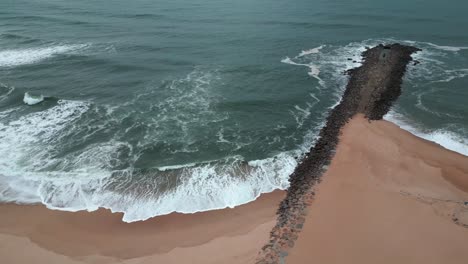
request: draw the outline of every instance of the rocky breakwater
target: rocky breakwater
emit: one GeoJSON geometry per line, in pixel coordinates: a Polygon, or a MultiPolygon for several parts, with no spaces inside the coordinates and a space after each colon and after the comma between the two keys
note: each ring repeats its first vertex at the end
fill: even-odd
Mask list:
{"type": "Polygon", "coordinates": [[[316,142],[290,176],[290,185],[285,198],[280,204],[277,213],[277,223],[271,232],[270,240],[260,251],[256,263],[284,263],[289,249],[293,247],[304,224],[308,206],[312,204],[314,199],[314,186],[319,183],[323,174],[327,169],[333,157],[338,144],[340,131],[350,118],[359,113],[363,113],[368,119],[373,120],[381,119],[389,110],[392,104],[401,93],[402,79],[407,66],[412,60],[411,54],[420,50],[414,47],[397,44],[381,45],[368,49],[362,53],[364,63],[359,67],[350,70],[345,73],[349,75],[349,81],[341,101],[329,114],[316,142]]]}

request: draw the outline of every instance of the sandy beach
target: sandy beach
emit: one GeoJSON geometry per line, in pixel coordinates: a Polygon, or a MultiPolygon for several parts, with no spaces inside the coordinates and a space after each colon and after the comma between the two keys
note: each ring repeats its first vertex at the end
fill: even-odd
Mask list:
{"type": "MultiPolygon", "coordinates": [[[[286,263],[420,263],[467,263],[468,227],[468,208],[465,204],[468,199],[468,157],[446,150],[435,144],[418,138],[387,121],[369,121],[362,116],[356,116],[343,129],[336,155],[318,187],[316,198],[309,207],[303,230],[286,259],[286,263]]],[[[234,208],[186,215],[173,214],[131,224],[121,222],[121,214],[113,214],[106,210],[73,213],[49,210],[41,206],[4,204],[0,206],[0,257],[3,263],[253,263],[260,249],[268,240],[270,231],[275,223],[277,206],[284,197],[285,192],[277,191],[262,196],[254,202],[234,208]]]]}
{"type": "Polygon", "coordinates": [[[253,262],[259,248],[265,243],[274,224],[277,205],[284,196],[284,192],[278,191],[262,196],[254,202],[231,209],[218,210],[192,214],[173,214],[157,217],[143,222],[123,223],[121,214],[113,214],[106,210],[101,210],[94,212],[65,212],[49,210],[42,206],[19,205],[5,204],[0,206],[0,258],[2,263],[246,263],[253,262]]]}
{"type": "Polygon", "coordinates": [[[286,259],[289,263],[467,263],[468,259],[468,206],[464,203],[468,202],[468,157],[443,149],[439,145],[418,138],[387,121],[369,121],[358,115],[343,129],[336,155],[317,189],[316,199],[310,207],[304,226],[294,247],[286,259]]]}

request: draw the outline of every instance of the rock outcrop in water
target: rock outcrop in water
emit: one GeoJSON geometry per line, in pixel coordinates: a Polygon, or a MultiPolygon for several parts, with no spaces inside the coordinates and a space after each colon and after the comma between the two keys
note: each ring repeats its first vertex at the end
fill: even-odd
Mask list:
{"type": "Polygon", "coordinates": [[[380,120],[389,110],[393,102],[398,98],[401,93],[402,78],[411,59],[411,54],[420,50],[414,47],[396,44],[386,46],[380,45],[362,52],[363,62],[362,66],[352,69],[347,72],[350,77],[349,81],[341,101],[330,113],[326,120],[326,124],[320,132],[319,137],[315,144],[306,155],[290,177],[290,185],[286,197],[279,205],[277,223],[271,232],[270,240],[262,249],[256,263],[284,263],[285,259],[288,254],[288,249],[292,248],[303,226],[307,212],[307,207],[312,203],[315,194],[313,187],[320,181],[323,174],[327,169],[338,145],[340,130],[352,116],[358,113],[363,113],[370,120],[380,120]]]}

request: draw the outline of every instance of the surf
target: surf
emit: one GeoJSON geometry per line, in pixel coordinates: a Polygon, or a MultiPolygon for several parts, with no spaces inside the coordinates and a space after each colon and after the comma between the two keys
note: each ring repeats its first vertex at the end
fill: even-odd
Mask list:
{"type": "Polygon", "coordinates": [[[43,102],[45,98],[42,94],[38,95],[33,95],[28,92],[27,91],[24,95],[23,100],[24,103],[28,105],[33,105],[43,102]]]}
{"type": "Polygon", "coordinates": [[[18,49],[14,49],[0,50],[0,67],[13,67],[27,65],[37,63],[46,59],[48,59],[58,55],[76,52],[80,50],[84,49],[89,45],[85,44],[75,44],[73,45],[54,45],[45,47],[41,47],[18,49]]]}
{"type": "MultiPolygon", "coordinates": [[[[288,178],[301,158],[317,138],[317,134],[323,124],[329,109],[333,109],[340,101],[348,77],[342,73],[362,62],[360,55],[367,47],[381,40],[367,40],[343,45],[323,45],[310,49],[299,50],[298,55],[290,55],[281,61],[287,66],[295,67],[316,82],[310,85],[309,95],[304,104],[291,104],[290,114],[295,123],[295,128],[307,130],[293,150],[270,154],[267,158],[247,159],[241,155],[223,156],[209,160],[184,163],[173,163],[147,168],[140,168],[134,164],[144,156],[144,149],[149,148],[170,132],[167,128],[176,126],[181,136],[180,153],[195,153],[198,146],[190,144],[192,132],[199,128],[199,124],[212,125],[228,119],[229,115],[214,111],[213,106],[218,104],[220,99],[214,95],[216,84],[221,81],[220,71],[197,68],[183,77],[163,83],[163,89],[168,92],[162,101],[153,102],[153,98],[160,95],[152,86],[120,106],[100,106],[88,101],[59,100],[50,106],[41,103],[40,96],[33,101],[43,108],[17,117],[14,111],[1,111],[0,116],[4,117],[0,123],[0,166],[2,173],[0,181],[0,199],[5,202],[28,203],[41,203],[52,209],[71,211],[87,210],[93,211],[103,207],[123,214],[123,221],[132,222],[174,212],[189,213],[232,207],[255,200],[260,194],[279,189],[286,189],[289,185],[288,178]],[[124,127],[109,140],[89,144],[75,152],[52,148],[62,141],[73,147],[81,146],[91,134],[112,129],[112,124],[121,124],[124,120],[131,121],[129,127],[124,127]],[[137,142],[129,142],[121,135],[138,130],[142,123],[150,127],[137,142]],[[152,117],[149,124],[143,119],[133,120],[126,109],[129,105],[152,117]],[[105,120],[110,123],[96,124],[95,120],[105,120]],[[312,65],[317,69],[310,75],[312,65]],[[167,111],[178,114],[169,116],[167,111]]],[[[466,144],[455,134],[438,130],[423,134],[416,131],[421,137],[444,144],[448,148],[465,154],[466,144]]],[[[212,140],[235,149],[242,148],[242,143],[234,136],[228,137],[223,126],[213,136],[212,140]]],[[[462,49],[435,48],[426,43],[421,43],[430,51],[417,58],[425,70],[425,58],[432,59],[431,53],[458,52],[462,49]]],[[[422,76],[421,72],[410,68],[407,82],[422,76]]],[[[446,77],[446,69],[435,69],[441,75],[432,75],[441,80],[446,77]]],[[[29,100],[34,97],[25,93],[23,99],[29,100]]],[[[391,121],[402,124],[401,119],[391,121]]],[[[457,70],[455,78],[461,74],[457,70]]]]}

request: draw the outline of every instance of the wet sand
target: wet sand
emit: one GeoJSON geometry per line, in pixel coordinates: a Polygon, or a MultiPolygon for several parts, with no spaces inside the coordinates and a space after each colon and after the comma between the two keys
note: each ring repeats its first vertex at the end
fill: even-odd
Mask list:
{"type": "Polygon", "coordinates": [[[62,264],[73,263],[210,263],[252,263],[258,250],[267,240],[276,218],[275,213],[279,203],[286,194],[282,191],[276,191],[262,196],[254,202],[231,209],[225,209],[193,214],[173,214],[135,223],[125,223],[121,221],[122,214],[113,214],[106,210],[101,210],[94,212],[65,212],[49,210],[42,206],[4,204],[0,206],[0,263],[14,264],[19,263],[58,263],[62,264]]]}
{"type": "MultiPolygon", "coordinates": [[[[416,137],[387,121],[369,121],[361,115],[354,118],[344,127],[335,156],[321,183],[315,189],[316,195],[309,205],[302,230],[285,260],[289,263],[468,263],[468,206],[463,204],[468,201],[468,157],[447,150],[435,144],[416,137]]],[[[113,214],[106,210],[72,213],[48,210],[42,206],[0,204],[0,263],[61,263],[128,263],[132,264],[153,263],[253,263],[270,236],[270,232],[275,224],[278,205],[285,195],[281,190],[262,196],[254,202],[234,208],[187,215],[173,214],[131,224],[121,222],[122,214],[113,214]]]]}

